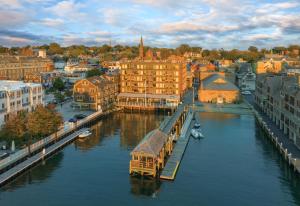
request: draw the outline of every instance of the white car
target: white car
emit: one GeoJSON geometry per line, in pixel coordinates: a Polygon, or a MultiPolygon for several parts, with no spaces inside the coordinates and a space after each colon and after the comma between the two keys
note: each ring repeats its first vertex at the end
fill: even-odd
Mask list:
{"type": "Polygon", "coordinates": [[[241,94],[246,95],[251,95],[251,92],[249,91],[242,91],[241,94]]]}

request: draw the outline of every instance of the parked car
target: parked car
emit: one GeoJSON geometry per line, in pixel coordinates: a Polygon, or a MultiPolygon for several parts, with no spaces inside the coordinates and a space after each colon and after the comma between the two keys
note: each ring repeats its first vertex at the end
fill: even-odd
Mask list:
{"type": "Polygon", "coordinates": [[[79,119],[77,120],[83,119],[87,117],[87,115],[83,114],[77,114],[73,116],[75,117],[73,118],[79,119]]]}
{"type": "Polygon", "coordinates": [[[242,91],[241,94],[246,95],[251,95],[251,92],[249,91],[242,91]]]}
{"type": "Polygon", "coordinates": [[[77,118],[73,117],[74,118],[70,118],[69,121],[69,122],[76,123],[77,122],[77,118]]]}

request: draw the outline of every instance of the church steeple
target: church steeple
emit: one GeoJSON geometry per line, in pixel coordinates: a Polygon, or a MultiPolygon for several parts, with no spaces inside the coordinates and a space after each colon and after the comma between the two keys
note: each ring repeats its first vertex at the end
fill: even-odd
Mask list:
{"type": "Polygon", "coordinates": [[[144,53],[143,40],[142,36],[141,36],[139,48],[139,57],[142,61],[144,58],[144,53]]]}

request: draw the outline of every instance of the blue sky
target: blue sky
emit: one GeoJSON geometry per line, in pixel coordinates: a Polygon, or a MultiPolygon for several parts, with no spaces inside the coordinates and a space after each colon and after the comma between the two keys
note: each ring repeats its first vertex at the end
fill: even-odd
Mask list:
{"type": "Polygon", "coordinates": [[[9,46],[38,45],[56,42],[66,46],[76,44],[83,44],[88,46],[99,45],[106,43],[136,45],[141,35],[145,38],[145,45],[163,47],[175,47],[183,43],[187,43],[194,46],[199,46],[210,49],[215,48],[230,49],[234,48],[245,49],[251,45],[268,48],[279,45],[300,44],[300,0],[287,1],[277,0],[170,0],[52,0],[0,0],[0,45],[9,46]]]}

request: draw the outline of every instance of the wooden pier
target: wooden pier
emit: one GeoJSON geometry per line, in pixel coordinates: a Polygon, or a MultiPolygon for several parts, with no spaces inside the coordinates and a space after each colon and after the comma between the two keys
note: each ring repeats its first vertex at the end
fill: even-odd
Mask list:
{"type": "Polygon", "coordinates": [[[30,157],[26,160],[8,170],[0,175],[0,186],[4,185],[6,183],[13,178],[20,174],[34,165],[39,162],[43,160],[64,146],[68,144],[76,138],[78,137],[78,135],[85,129],[81,129],[55,143],[49,147],[45,149],[45,152],[41,151],[30,157]]]}
{"type": "Polygon", "coordinates": [[[168,160],[166,165],[163,170],[160,176],[161,179],[172,180],[174,180],[179,166],[183,156],[190,137],[190,132],[193,121],[194,111],[190,110],[182,128],[181,131],[180,137],[179,137],[171,155],[168,160]]]}
{"type": "Polygon", "coordinates": [[[186,119],[186,110],[184,105],[180,105],[172,116],[168,116],[161,124],[159,128],[152,131],[147,134],[139,144],[135,147],[131,153],[132,160],[131,158],[129,165],[129,174],[136,174],[155,177],[159,174],[159,171],[165,167],[165,163],[168,157],[172,154],[173,148],[173,144],[177,141],[180,134],[180,131],[186,119]]]}

